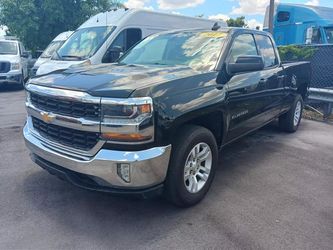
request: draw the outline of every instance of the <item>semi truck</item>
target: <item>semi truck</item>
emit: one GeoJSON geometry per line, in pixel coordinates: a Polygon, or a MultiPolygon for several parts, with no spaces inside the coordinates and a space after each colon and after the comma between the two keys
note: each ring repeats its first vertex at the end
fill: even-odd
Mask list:
{"type": "MultiPolygon", "coordinates": [[[[294,44],[298,45],[311,44],[333,44],[333,8],[296,4],[280,3],[275,5],[273,23],[273,34],[275,41],[278,46],[283,45],[289,45],[294,44]]],[[[267,7],[264,24],[264,30],[268,32],[269,12],[269,7],[267,7]]]]}

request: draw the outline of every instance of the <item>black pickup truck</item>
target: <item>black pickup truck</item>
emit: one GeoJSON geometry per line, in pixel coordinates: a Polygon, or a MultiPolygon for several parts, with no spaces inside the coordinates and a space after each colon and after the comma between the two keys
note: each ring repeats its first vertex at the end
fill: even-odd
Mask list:
{"type": "Polygon", "coordinates": [[[304,100],[307,96],[310,67],[309,63],[300,63],[282,64],[273,40],[268,33],[246,29],[227,28],[218,30],[215,26],[214,30],[189,30],[165,32],[153,35],[140,42],[119,59],[118,63],[77,67],[30,79],[26,87],[27,93],[26,105],[28,116],[24,131],[26,145],[30,150],[33,161],[51,173],[76,185],[84,188],[117,194],[132,194],[147,197],[158,194],[164,194],[167,199],[179,206],[190,206],[196,204],[205,196],[211,185],[217,165],[219,152],[224,146],[278,118],[282,130],[289,132],[295,132],[300,124],[304,100]]]}

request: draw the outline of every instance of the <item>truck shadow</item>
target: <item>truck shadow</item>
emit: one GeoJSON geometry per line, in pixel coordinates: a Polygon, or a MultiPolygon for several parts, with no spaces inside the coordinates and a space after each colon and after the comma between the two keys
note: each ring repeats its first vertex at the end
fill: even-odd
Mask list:
{"type": "Polygon", "coordinates": [[[111,245],[114,238],[118,242],[129,241],[133,243],[146,239],[150,241],[174,229],[174,225],[181,223],[187,225],[190,231],[192,225],[196,224],[196,219],[190,216],[203,209],[209,209],[214,202],[223,203],[223,190],[226,186],[232,189],[233,181],[252,169],[242,167],[243,162],[256,162],[260,161],[267,156],[261,154],[263,150],[280,133],[274,123],[236,142],[223,149],[220,156],[219,165],[213,185],[205,200],[193,208],[184,209],[176,208],[161,198],[149,200],[142,200],[130,198],[116,197],[101,193],[88,191],[75,187],[52,176],[42,170],[36,170],[25,179],[23,186],[24,197],[36,210],[52,221],[52,226],[65,232],[75,231],[75,234],[95,241],[108,241],[111,245]],[[219,200],[213,197],[218,193],[219,200]]]}

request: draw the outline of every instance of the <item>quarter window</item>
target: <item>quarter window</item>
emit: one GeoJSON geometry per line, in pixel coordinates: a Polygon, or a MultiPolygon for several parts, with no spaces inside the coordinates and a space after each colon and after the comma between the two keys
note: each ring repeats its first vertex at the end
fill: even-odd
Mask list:
{"type": "Polygon", "coordinates": [[[243,56],[249,56],[253,55],[254,56],[258,55],[257,49],[255,43],[253,36],[250,34],[242,34],[235,38],[235,39],[232,46],[230,54],[230,58],[229,62],[231,63],[235,63],[238,57],[243,56]]]}
{"type": "Polygon", "coordinates": [[[261,56],[263,57],[265,68],[272,67],[276,65],[277,65],[278,62],[273,45],[271,40],[268,36],[260,35],[255,35],[258,48],[261,56]]]}

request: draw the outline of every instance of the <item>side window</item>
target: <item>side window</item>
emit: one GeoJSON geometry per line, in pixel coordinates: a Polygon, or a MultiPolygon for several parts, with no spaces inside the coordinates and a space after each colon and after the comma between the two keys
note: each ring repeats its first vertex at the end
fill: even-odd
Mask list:
{"type": "Polygon", "coordinates": [[[131,29],[127,29],[126,42],[126,50],[130,49],[130,48],[142,39],[142,33],[141,29],[137,29],[133,28],[131,29]]]}
{"type": "Polygon", "coordinates": [[[122,48],[122,52],[125,52],[142,39],[142,33],[141,29],[134,28],[131,28],[121,31],[109,47],[104,56],[102,60],[102,63],[106,63],[113,62],[119,58],[115,58],[111,55],[110,54],[110,50],[115,47],[120,47],[122,48]]]}
{"type": "Polygon", "coordinates": [[[139,29],[133,28],[129,28],[131,29],[126,29],[121,32],[116,38],[111,45],[110,48],[117,46],[119,46],[123,49],[124,53],[126,51],[139,41],[142,39],[142,31],[139,29]]]}
{"type": "Polygon", "coordinates": [[[284,22],[289,21],[290,17],[290,12],[284,11],[280,11],[279,13],[278,11],[277,17],[277,21],[280,22],[284,22]]]}
{"type": "Polygon", "coordinates": [[[268,36],[260,35],[255,35],[256,40],[259,51],[261,56],[263,57],[265,68],[272,67],[278,64],[278,60],[276,56],[272,41],[271,40],[268,36]]]}
{"type": "Polygon", "coordinates": [[[229,62],[231,63],[235,63],[238,57],[241,56],[245,56],[258,55],[257,49],[255,43],[253,36],[250,34],[242,34],[235,38],[235,39],[232,46],[230,54],[230,58],[229,62]]]}
{"type": "Polygon", "coordinates": [[[311,41],[311,44],[321,44],[322,42],[321,36],[321,32],[319,28],[313,28],[313,33],[311,41]]]}

